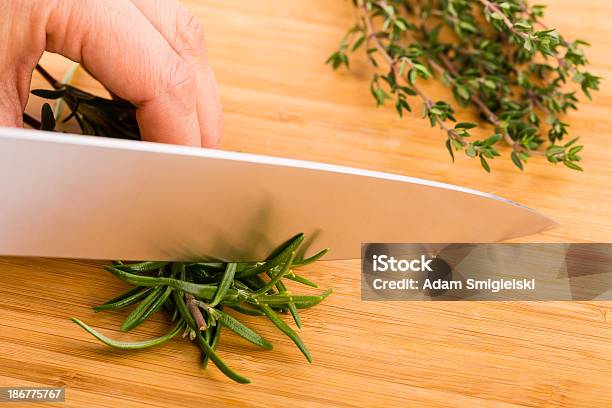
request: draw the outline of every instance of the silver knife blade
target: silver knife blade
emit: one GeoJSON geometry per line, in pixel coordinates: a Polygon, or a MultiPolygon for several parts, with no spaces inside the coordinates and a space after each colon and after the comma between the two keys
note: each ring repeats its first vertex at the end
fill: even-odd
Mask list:
{"type": "Polygon", "coordinates": [[[306,234],[309,253],[327,247],[331,249],[327,259],[359,258],[361,242],[494,242],[539,232],[555,225],[550,219],[535,211],[493,195],[446,184],[392,174],[312,162],[225,151],[8,128],[0,128],[0,255],[129,260],[199,260],[210,259],[248,261],[264,259],[272,250],[300,231],[306,234]]]}

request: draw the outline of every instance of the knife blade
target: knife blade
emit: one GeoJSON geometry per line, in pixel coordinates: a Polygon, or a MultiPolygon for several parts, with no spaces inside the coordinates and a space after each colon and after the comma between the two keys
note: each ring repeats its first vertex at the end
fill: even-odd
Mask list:
{"type": "Polygon", "coordinates": [[[359,258],[361,242],[494,242],[539,232],[555,225],[553,221],[536,211],[490,194],[446,184],[398,175],[313,162],[226,151],[9,128],[0,129],[0,255],[101,259],[190,261],[211,259],[241,261],[261,260],[285,240],[299,232],[306,233],[308,253],[327,247],[332,248],[326,259],[359,258]]]}

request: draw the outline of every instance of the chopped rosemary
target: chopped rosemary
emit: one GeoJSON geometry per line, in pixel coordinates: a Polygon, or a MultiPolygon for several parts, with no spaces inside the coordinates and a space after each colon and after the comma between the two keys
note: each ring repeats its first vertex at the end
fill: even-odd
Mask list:
{"type": "Polygon", "coordinates": [[[296,251],[305,236],[298,234],[263,262],[240,263],[241,270],[249,272],[241,275],[237,273],[239,263],[218,263],[205,275],[196,272],[202,270],[202,263],[156,262],[132,263],[116,262],[105,269],[123,281],[132,284],[134,288],[94,308],[95,311],[118,310],[137,304],[121,326],[121,330],[130,331],[145,321],[156,312],[163,310],[175,322],[175,326],[165,335],[151,340],[131,343],[112,340],[76,318],[71,319],[104,344],[116,348],[129,350],[146,348],[159,345],[175,337],[179,332],[183,332],[200,347],[203,357],[202,361],[204,365],[210,360],[228,377],[240,383],[249,383],[248,379],[238,374],[226,365],[215,350],[220,338],[222,329],[228,329],[248,341],[264,349],[271,350],[273,344],[224,310],[226,306],[240,313],[254,316],[267,317],[276,327],[290,338],[304,355],[308,362],[312,361],[311,354],[300,337],[277,313],[289,311],[293,317],[297,326],[301,327],[298,310],[312,307],[318,304],[331,294],[331,289],[318,295],[295,295],[288,291],[282,280],[290,279],[308,286],[317,286],[305,278],[296,279],[293,269],[310,262],[294,259],[296,251]]]}

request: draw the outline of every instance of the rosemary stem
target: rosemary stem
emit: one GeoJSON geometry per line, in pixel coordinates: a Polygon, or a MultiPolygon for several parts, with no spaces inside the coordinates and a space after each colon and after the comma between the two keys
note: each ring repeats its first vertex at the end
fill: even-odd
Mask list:
{"type": "Polygon", "coordinates": [[[37,64],[35,69],[53,88],[58,89],[61,87],[61,83],[58,81],[50,74],[39,64],[37,64]]]}
{"type": "Polygon", "coordinates": [[[42,125],[41,126],[41,122],[26,113],[23,113],[23,122],[29,126],[35,129],[40,129],[42,125]]]}
{"type": "Polygon", "coordinates": [[[206,331],[207,325],[205,320],[199,307],[196,299],[191,294],[185,293],[185,299],[189,310],[191,314],[195,321],[198,328],[201,332],[206,331]]]}

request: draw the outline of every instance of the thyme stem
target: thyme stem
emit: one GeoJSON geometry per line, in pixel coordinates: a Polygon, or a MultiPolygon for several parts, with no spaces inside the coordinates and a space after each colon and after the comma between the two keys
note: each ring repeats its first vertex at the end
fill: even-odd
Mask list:
{"type": "MultiPolygon", "coordinates": [[[[370,16],[363,0],[358,0],[358,4],[362,11],[362,17],[367,29],[367,34],[368,42],[373,41],[375,46],[391,68],[399,79],[403,77],[399,74],[396,61],[390,56],[385,47],[377,36],[375,31],[373,22],[370,16]]],[[[464,146],[465,142],[461,139],[457,137],[457,133],[451,129],[437,116],[436,116],[435,120],[442,130],[443,129],[450,138],[457,141],[464,146]]],[[[413,88],[423,101],[428,109],[433,108],[433,101],[417,86],[413,85],[413,88]]],[[[407,58],[403,59],[412,66],[414,66],[411,60],[407,58]]]]}
{"type": "MultiPolygon", "coordinates": [[[[500,128],[501,123],[498,118],[476,94],[471,94],[470,99],[473,104],[477,107],[480,112],[482,112],[495,127],[500,130],[506,143],[516,151],[521,150],[520,144],[515,142],[510,136],[506,130],[500,128]]],[[[451,74],[448,77],[452,83],[456,83],[455,77],[459,76],[459,73],[450,60],[443,54],[439,53],[437,56],[447,68],[448,72],[433,59],[428,59],[429,63],[441,74],[447,73],[451,74]]]]}

